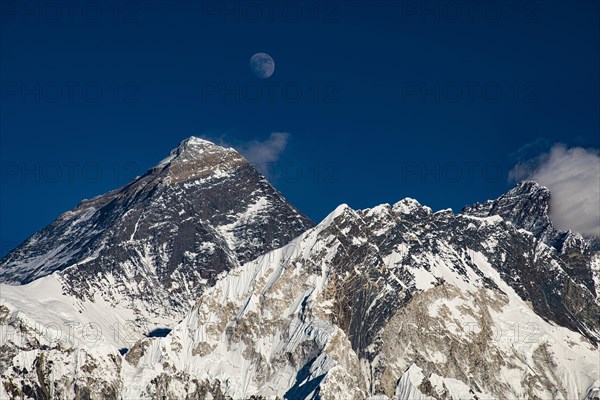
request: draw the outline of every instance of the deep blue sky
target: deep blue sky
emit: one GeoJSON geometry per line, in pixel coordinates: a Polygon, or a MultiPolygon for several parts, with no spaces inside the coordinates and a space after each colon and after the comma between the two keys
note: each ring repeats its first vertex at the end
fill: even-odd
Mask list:
{"type": "Polygon", "coordinates": [[[219,138],[234,144],[267,139],[271,132],[289,132],[290,140],[271,177],[276,187],[313,220],[318,221],[342,202],[359,209],[411,197],[436,209],[452,207],[456,211],[466,204],[496,197],[511,187],[506,175],[515,162],[547,150],[553,143],[600,148],[599,128],[600,90],[599,76],[600,3],[596,1],[505,2],[403,1],[293,2],[235,3],[151,1],[89,2],[3,1],[0,5],[0,78],[1,178],[0,229],[2,254],[79,202],[128,182],[164,157],[181,140],[191,135],[219,138]],[[260,81],[249,71],[249,57],[256,52],[268,52],[277,63],[274,76],[260,81]]]}

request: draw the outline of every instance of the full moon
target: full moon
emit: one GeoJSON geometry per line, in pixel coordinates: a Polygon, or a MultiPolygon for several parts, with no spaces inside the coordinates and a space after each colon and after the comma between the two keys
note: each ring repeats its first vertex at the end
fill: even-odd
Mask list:
{"type": "Polygon", "coordinates": [[[250,67],[252,71],[258,78],[265,79],[270,77],[273,73],[275,69],[275,64],[273,58],[269,54],[265,53],[255,53],[250,59],[250,67]]]}

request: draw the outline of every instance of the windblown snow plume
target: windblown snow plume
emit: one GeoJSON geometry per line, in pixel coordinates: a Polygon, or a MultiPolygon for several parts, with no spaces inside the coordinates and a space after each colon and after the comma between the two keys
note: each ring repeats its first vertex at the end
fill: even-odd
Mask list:
{"type": "Polygon", "coordinates": [[[252,163],[261,173],[265,174],[270,164],[278,161],[280,155],[285,149],[287,145],[289,137],[289,134],[284,132],[273,132],[267,140],[263,141],[253,140],[241,147],[240,151],[248,161],[252,163]]]}
{"type": "Polygon", "coordinates": [[[598,151],[579,147],[569,148],[561,144],[552,147],[550,151],[532,160],[517,164],[510,172],[509,176],[511,180],[519,181],[524,179],[533,180],[548,188],[552,194],[550,202],[550,216],[556,228],[563,230],[572,230],[582,234],[600,236],[600,157],[598,151]]]}

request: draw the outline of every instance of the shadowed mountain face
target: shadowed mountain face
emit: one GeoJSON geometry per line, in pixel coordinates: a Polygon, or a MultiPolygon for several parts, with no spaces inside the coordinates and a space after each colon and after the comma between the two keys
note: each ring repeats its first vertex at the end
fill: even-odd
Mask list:
{"type": "Polygon", "coordinates": [[[221,147],[207,141],[193,137],[184,141],[157,165],[128,185],[90,200],[85,200],[73,210],[65,213],[47,227],[32,236],[0,261],[0,282],[16,285],[27,283],[57,271],[65,293],[81,299],[93,300],[97,294],[110,303],[120,303],[146,316],[180,317],[203,287],[213,284],[217,275],[285,244],[314,224],[295,209],[234,149],[221,147]]]}

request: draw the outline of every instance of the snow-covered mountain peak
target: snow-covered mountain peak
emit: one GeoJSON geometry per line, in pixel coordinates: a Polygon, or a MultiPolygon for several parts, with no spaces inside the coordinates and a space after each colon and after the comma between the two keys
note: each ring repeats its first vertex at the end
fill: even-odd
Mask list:
{"type": "Polygon", "coordinates": [[[337,218],[345,214],[348,214],[356,216],[356,214],[353,209],[348,206],[348,205],[344,203],[336,207],[337,208],[325,217],[325,219],[318,225],[324,226],[328,226],[337,218]]]}
{"type": "Polygon", "coordinates": [[[429,215],[432,211],[430,207],[424,206],[420,204],[417,200],[407,197],[397,202],[392,206],[393,212],[397,215],[406,215],[417,214],[421,216],[429,215]]]}

